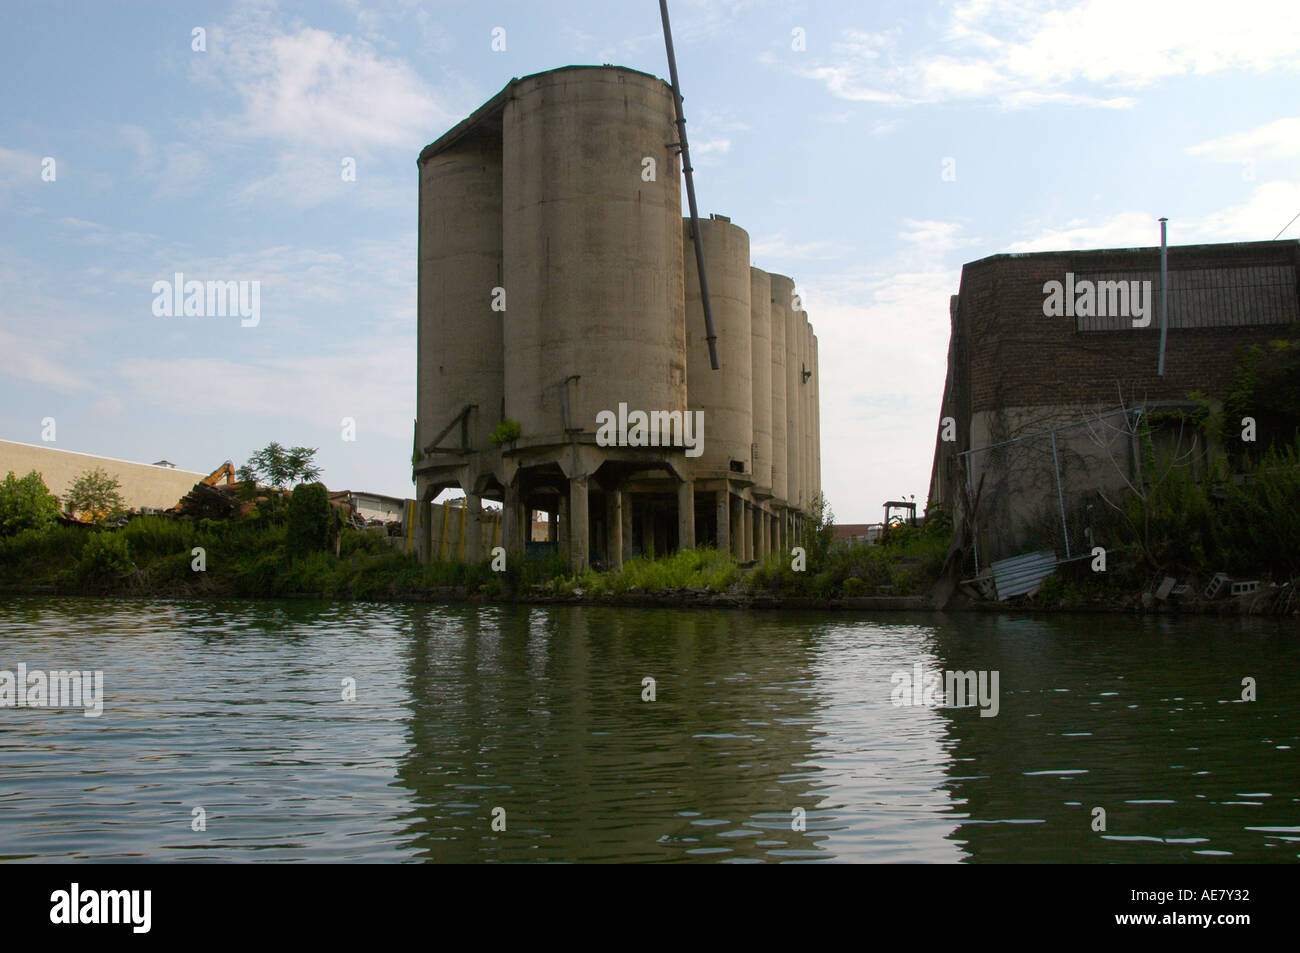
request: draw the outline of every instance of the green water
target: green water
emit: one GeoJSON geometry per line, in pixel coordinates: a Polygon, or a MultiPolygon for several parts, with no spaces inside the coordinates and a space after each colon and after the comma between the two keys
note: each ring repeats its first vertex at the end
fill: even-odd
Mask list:
{"type": "Polygon", "coordinates": [[[1295,862],[1300,855],[1300,628],[1294,621],[893,614],[700,612],[562,607],[455,607],[234,601],[197,603],[21,598],[0,602],[0,668],[103,670],[103,715],[93,719],[71,710],[0,707],[0,857],[46,860],[337,861],[876,861],[1295,862]],[[891,674],[933,669],[998,672],[998,710],[893,704],[891,674]],[[1241,701],[1244,677],[1256,679],[1257,701],[1241,701]],[[1106,810],[1106,831],[1093,830],[1095,807],[1106,810]],[[345,679],[356,679],[356,700],[343,701],[345,679]],[[655,701],[642,700],[646,677],[655,679],[655,701]],[[505,830],[493,830],[494,807],[503,809],[505,830]],[[202,808],[207,830],[194,830],[195,808],[202,808]]]}

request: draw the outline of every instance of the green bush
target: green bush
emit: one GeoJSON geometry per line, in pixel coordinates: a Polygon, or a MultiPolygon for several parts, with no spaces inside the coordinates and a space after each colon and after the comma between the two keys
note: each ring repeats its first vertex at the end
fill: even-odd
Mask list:
{"type": "Polygon", "coordinates": [[[58,502],[45,485],[40,474],[33,470],[20,479],[16,479],[13,471],[9,471],[0,487],[0,536],[11,536],[27,530],[44,531],[54,524],[58,511],[58,502]]]}
{"type": "Polygon", "coordinates": [[[130,547],[126,538],[118,532],[110,531],[103,531],[92,534],[81,552],[80,567],[82,578],[91,582],[107,582],[116,581],[136,571],[131,558],[130,547]]]}
{"type": "Polygon", "coordinates": [[[338,521],[330,504],[326,487],[319,483],[303,483],[294,488],[288,506],[287,533],[287,544],[290,552],[299,555],[324,551],[332,547],[338,528],[338,521]]]}
{"type": "Polygon", "coordinates": [[[182,552],[187,554],[196,543],[197,530],[189,520],[173,519],[155,515],[148,515],[134,518],[118,531],[129,543],[132,552],[139,556],[160,557],[182,552]]]}

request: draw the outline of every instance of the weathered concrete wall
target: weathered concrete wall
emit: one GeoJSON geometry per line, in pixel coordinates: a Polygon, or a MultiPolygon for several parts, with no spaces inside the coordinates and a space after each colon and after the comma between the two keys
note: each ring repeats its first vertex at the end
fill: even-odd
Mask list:
{"type": "Polygon", "coordinates": [[[11,470],[19,478],[34,470],[41,473],[46,485],[61,501],[75,480],[88,471],[100,468],[121,482],[119,492],[127,509],[151,508],[165,509],[173,506],[198,482],[208,474],[119,460],[44,446],[0,441],[0,477],[11,470]]]}
{"type": "Polygon", "coordinates": [[[626,69],[562,69],[519,80],[503,113],[505,282],[509,296],[505,340],[506,410],[522,426],[521,446],[565,442],[564,393],[567,389],[570,429],[596,430],[599,411],[616,411],[621,401],[638,410],[685,411],[686,383],[680,177],[677,158],[666,145],[676,137],[671,89],[660,79],[626,69]],[[657,160],[654,180],[643,179],[643,157],[657,160]]]}

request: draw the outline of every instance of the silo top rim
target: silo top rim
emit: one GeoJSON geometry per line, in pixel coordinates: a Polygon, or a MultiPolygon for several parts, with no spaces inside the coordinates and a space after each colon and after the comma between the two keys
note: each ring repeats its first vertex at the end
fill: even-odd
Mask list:
{"type": "Polygon", "coordinates": [[[517,84],[536,77],[576,70],[609,70],[633,74],[658,80],[668,86],[667,81],[646,72],[622,66],[604,65],[570,65],[513,78],[498,92],[464,119],[422,150],[416,164],[421,165],[430,158],[447,149],[476,131],[483,131],[500,136],[502,116],[506,104],[513,96],[513,90],[517,84]]]}

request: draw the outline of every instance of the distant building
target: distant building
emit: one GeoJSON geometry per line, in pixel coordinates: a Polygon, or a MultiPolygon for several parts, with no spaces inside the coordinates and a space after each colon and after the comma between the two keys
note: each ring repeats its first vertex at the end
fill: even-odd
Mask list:
{"type": "MultiPolygon", "coordinates": [[[[996,255],[964,265],[959,292],[950,301],[951,338],[928,505],[946,508],[971,531],[981,563],[1033,550],[1053,549],[1060,559],[1088,552],[1091,521],[1097,510],[1143,479],[1139,421],[1167,420],[1207,399],[1219,406],[1230,390],[1240,348],[1296,335],[1300,305],[1297,295],[1300,242],[1277,241],[1169,247],[1168,252],[1168,319],[1163,376],[1159,375],[1161,275],[1159,247],[996,255]]],[[[1183,423],[1158,429],[1153,438],[1158,448],[1180,448],[1193,466],[1217,450],[1214,434],[1183,423]]]]}
{"type": "Polygon", "coordinates": [[[0,440],[0,477],[12,470],[18,478],[33,470],[41,474],[47,488],[62,501],[75,480],[84,473],[99,468],[119,481],[119,492],[127,509],[166,509],[172,507],[197,483],[204,479],[207,474],[179,469],[166,461],[155,464],[146,464],[58,449],[47,445],[33,445],[0,440]]]}
{"type": "Polygon", "coordinates": [[[383,522],[400,522],[404,520],[407,512],[407,503],[405,499],[374,493],[346,490],[330,492],[329,496],[332,503],[348,505],[353,513],[367,520],[377,520],[383,522]]]}

